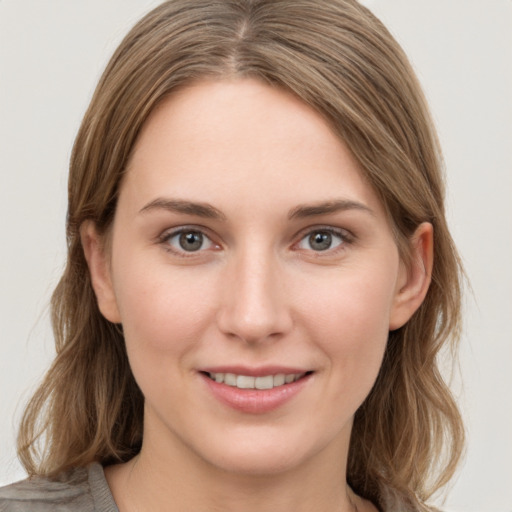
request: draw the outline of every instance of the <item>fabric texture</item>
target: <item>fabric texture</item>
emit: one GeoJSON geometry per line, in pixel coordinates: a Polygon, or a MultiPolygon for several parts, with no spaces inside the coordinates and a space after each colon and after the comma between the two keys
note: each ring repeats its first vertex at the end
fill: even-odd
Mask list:
{"type": "MultiPolygon", "coordinates": [[[[40,477],[34,477],[0,488],[0,512],[119,512],[105,477],[103,467],[98,463],[93,463],[86,467],[76,468],[60,474],[56,479],[52,480],[40,477]]],[[[388,493],[383,494],[385,504],[382,510],[388,512],[414,512],[415,509],[399,505],[400,500],[388,493]]]]}
{"type": "Polygon", "coordinates": [[[0,512],[119,512],[107,483],[102,466],[98,463],[93,463],[86,467],[78,468],[62,473],[54,480],[38,477],[31,478],[0,488],[0,512]]]}

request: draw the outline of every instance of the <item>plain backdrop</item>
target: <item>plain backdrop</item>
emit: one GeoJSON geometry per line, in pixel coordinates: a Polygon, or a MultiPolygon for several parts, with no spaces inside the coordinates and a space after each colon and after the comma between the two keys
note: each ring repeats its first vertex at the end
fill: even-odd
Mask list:
{"type": "MultiPolygon", "coordinates": [[[[512,501],[512,25],[512,0],[366,0],[366,4],[381,18],[408,53],[428,96],[444,150],[447,170],[449,220],[474,291],[466,297],[466,320],[461,352],[461,376],[453,382],[467,424],[468,446],[465,461],[443,507],[452,512],[512,512],[512,501]]],[[[53,342],[48,316],[48,298],[60,275],[64,261],[67,164],[75,133],[101,72],[114,48],[134,22],[158,2],[149,0],[0,0],[0,484],[25,477],[14,451],[16,427],[23,405],[53,357],[53,342]]]]}

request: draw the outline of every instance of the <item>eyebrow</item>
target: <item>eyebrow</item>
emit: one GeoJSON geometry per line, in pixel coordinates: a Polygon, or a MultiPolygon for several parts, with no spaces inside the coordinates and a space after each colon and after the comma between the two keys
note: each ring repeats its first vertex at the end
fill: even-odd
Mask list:
{"type": "MultiPolygon", "coordinates": [[[[208,203],[196,202],[175,199],[157,198],[145,205],[138,213],[144,213],[154,210],[163,210],[217,220],[226,220],[226,216],[219,210],[208,203]]],[[[370,208],[362,203],[356,201],[343,199],[339,199],[310,204],[299,205],[288,212],[288,219],[300,219],[351,210],[357,210],[369,213],[374,216],[375,214],[370,208]]]]}
{"type": "Polygon", "coordinates": [[[181,213],[206,218],[220,220],[225,220],[226,218],[222,212],[207,203],[200,203],[183,200],[161,198],[157,198],[144,206],[138,213],[145,213],[154,210],[164,210],[172,212],[181,213]]]}
{"type": "Polygon", "coordinates": [[[300,205],[294,208],[289,212],[288,217],[290,219],[300,219],[345,211],[350,210],[357,210],[365,212],[375,216],[374,211],[364,204],[356,201],[343,199],[336,199],[312,204],[300,205]]]}

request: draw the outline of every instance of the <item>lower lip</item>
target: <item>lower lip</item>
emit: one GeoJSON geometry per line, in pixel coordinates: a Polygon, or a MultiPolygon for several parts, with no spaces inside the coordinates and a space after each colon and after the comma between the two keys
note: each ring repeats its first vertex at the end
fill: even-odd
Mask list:
{"type": "Polygon", "coordinates": [[[270,389],[265,390],[247,389],[241,389],[217,382],[202,373],[203,379],[214,396],[220,401],[231,408],[241,412],[253,414],[260,414],[272,411],[282,406],[288,402],[304,388],[311,377],[310,373],[297,381],[270,389]]]}

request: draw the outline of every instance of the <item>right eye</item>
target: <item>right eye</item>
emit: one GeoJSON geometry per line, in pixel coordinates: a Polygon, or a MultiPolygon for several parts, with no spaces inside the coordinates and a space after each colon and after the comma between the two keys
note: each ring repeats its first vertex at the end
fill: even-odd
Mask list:
{"type": "Polygon", "coordinates": [[[215,247],[216,246],[203,232],[193,229],[180,229],[164,236],[162,240],[163,244],[170,246],[169,249],[176,253],[192,253],[207,250],[215,247]]]}

